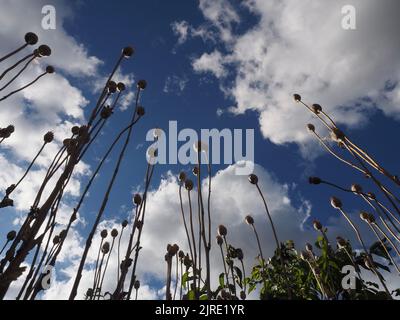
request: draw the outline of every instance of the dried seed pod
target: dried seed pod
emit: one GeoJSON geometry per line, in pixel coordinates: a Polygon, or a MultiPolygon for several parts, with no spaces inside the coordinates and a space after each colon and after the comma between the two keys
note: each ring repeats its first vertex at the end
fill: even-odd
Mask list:
{"type": "Polygon", "coordinates": [[[100,234],[103,239],[107,237],[108,236],[108,232],[105,228],[104,230],[102,230],[100,234]]]}
{"type": "Polygon", "coordinates": [[[183,251],[181,249],[178,253],[178,255],[180,259],[184,259],[185,255],[183,251]]]}
{"type": "Polygon", "coordinates": [[[135,226],[138,230],[142,229],[143,225],[143,221],[142,220],[138,220],[135,222],[135,226]]]}
{"type": "Polygon", "coordinates": [[[106,107],[103,107],[101,111],[100,116],[102,119],[106,119],[110,117],[113,113],[113,109],[109,106],[104,106],[106,107]]]}
{"type": "Polygon", "coordinates": [[[313,226],[315,230],[320,231],[322,230],[322,225],[318,220],[314,220],[313,222],[313,226]]]}
{"type": "Polygon", "coordinates": [[[179,246],[176,244],[175,243],[172,247],[172,251],[173,255],[176,255],[179,251],[179,246]]]}
{"type": "Polygon", "coordinates": [[[122,52],[125,58],[127,58],[131,57],[134,53],[134,48],[133,48],[129,46],[125,47],[122,51],[122,52]]]}
{"type": "Polygon", "coordinates": [[[310,243],[306,243],[306,246],[305,247],[308,252],[313,252],[313,247],[310,243]]]}
{"type": "Polygon", "coordinates": [[[193,182],[189,179],[188,178],[185,182],[185,186],[186,190],[191,191],[193,188],[193,182]]]}
{"type": "Polygon", "coordinates": [[[137,86],[140,90],[144,90],[147,86],[147,84],[146,80],[139,80],[137,84],[137,86]]]}
{"type": "Polygon", "coordinates": [[[178,179],[180,182],[184,182],[186,180],[186,176],[185,171],[184,173],[183,171],[179,173],[178,179]]]}
{"type": "Polygon", "coordinates": [[[94,290],[92,288],[88,288],[86,293],[86,297],[91,298],[93,296],[94,290]]]}
{"type": "Polygon", "coordinates": [[[322,110],[322,109],[321,105],[317,104],[313,104],[312,107],[312,109],[315,114],[319,114],[322,110]]]}
{"type": "Polygon", "coordinates": [[[358,194],[362,193],[362,187],[360,185],[356,184],[352,184],[351,187],[351,191],[353,191],[353,193],[358,194]]]}
{"type": "Polygon", "coordinates": [[[219,225],[217,229],[217,232],[219,236],[223,237],[227,235],[227,228],[223,225],[219,225]]]}
{"type": "Polygon", "coordinates": [[[186,267],[190,267],[192,263],[189,257],[189,255],[186,255],[183,261],[183,262],[185,266],[186,267]]]}
{"type": "Polygon", "coordinates": [[[336,128],[332,128],[332,130],[330,134],[333,141],[340,142],[344,142],[345,138],[345,135],[340,129],[336,128]]]}
{"type": "Polygon", "coordinates": [[[370,198],[372,200],[376,200],[376,195],[374,193],[370,192],[367,193],[368,198],[370,198]]]}
{"type": "Polygon", "coordinates": [[[341,200],[336,197],[332,196],[330,199],[330,202],[333,208],[337,209],[341,209],[342,208],[342,204],[341,200]]]}
{"type": "Polygon", "coordinates": [[[125,91],[126,87],[124,83],[120,82],[117,84],[117,89],[120,93],[121,92],[125,91]]]}
{"type": "Polygon", "coordinates": [[[59,234],[60,239],[63,240],[66,238],[67,234],[67,230],[63,229],[59,234]]]}
{"type": "Polygon", "coordinates": [[[46,73],[49,74],[53,74],[55,72],[55,68],[53,66],[49,65],[46,67],[46,73]]]}
{"type": "Polygon", "coordinates": [[[307,123],[307,129],[311,132],[315,132],[315,126],[314,125],[309,123],[308,125],[307,123]]]}
{"type": "Polygon", "coordinates": [[[71,131],[73,135],[77,135],[79,132],[79,128],[80,130],[79,126],[73,126],[71,129],[71,131]]]}
{"type": "Polygon", "coordinates": [[[50,56],[52,51],[51,51],[50,47],[44,44],[42,46],[41,44],[37,50],[38,55],[41,57],[43,57],[50,56]]]}
{"type": "Polygon", "coordinates": [[[110,80],[107,84],[107,88],[109,93],[115,93],[117,90],[117,86],[116,82],[115,82],[111,80],[111,82],[110,80]]]}
{"type": "Polygon", "coordinates": [[[320,184],[322,180],[318,177],[309,177],[309,179],[308,179],[310,184],[314,184],[316,185],[320,184]]]}
{"type": "Polygon", "coordinates": [[[199,168],[196,166],[192,169],[192,173],[196,176],[197,176],[199,172],[199,168]]]}
{"type": "Polygon", "coordinates": [[[53,141],[54,137],[54,136],[53,132],[50,131],[48,132],[44,135],[44,142],[47,143],[51,143],[53,141]]]}
{"type": "Polygon", "coordinates": [[[298,94],[294,94],[293,97],[296,102],[300,102],[301,100],[301,96],[298,94]]]}
{"type": "Polygon", "coordinates": [[[307,261],[308,261],[309,257],[309,253],[306,251],[301,251],[300,256],[301,259],[307,261]]]}
{"type": "Polygon", "coordinates": [[[258,183],[258,179],[257,175],[253,174],[250,174],[248,177],[249,182],[252,184],[254,184],[254,185],[258,183]]]}
{"type": "Polygon", "coordinates": [[[12,133],[15,131],[15,127],[12,125],[8,125],[10,126],[7,126],[6,130],[11,134],[12,133]]]}
{"type": "Polygon", "coordinates": [[[112,238],[116,238],[118,235],[118,230],[114,228],[113,230],[112,228],[111,234],[112,238]]]}
{"type": "Polygon", "coordinates": [[[59,243],[60,243],[60,238],[57,234],[53,239],[53,244],[55,245],[59,243]]]}
{"type": "Polygon", "coordinates": [[[8,232],[6,238],[7,236],[7,241],[13,241],[15,239],[16,235],[16,231],[12,230],[13,231],[8,232]]]}
{"type": "Polygon", "coordinates": [[[127,220],[123,220],[122,224],[121,222],[122,228],[124,228],[128,225],[128,221],[127,220]]]}
{"type": "Polygon", "coordinates": [[[140,117],[145,115],[145,110],[143,106],[138,106],[137,108],[137,112],[136,112],[139,117],[140,115],[140,117]]]}
{"type": "Polygon", "coordinates": [[[135,194],[133,198],[133,203],[137,206],[141,204],[142,200],[141,196],[139,195],[141,194],[135,194]]]}
{"type": "Polygon", "coordinates": [[[249,225],[253,225],[254,224],[254,220],[252,216],[251,215],[247,215],[245,218],[245,222],[249,225]]]}
{"type": "Polygon", "coordinates": [[[223,242],[223,238],[221,236],[217,235],[216,237],[216,241],[219,246],[222,246],[223,242]]]}
{"type": "Polygon", "coordinates": [[[6,196],[9,196],[14,190],[16,186],[17,185],[13,184],[9,186],[6,190],[6,196]]]}
{"type": "Polygon", "coordinates": [[[347,244],[346,240],[345,240],[341,237],[338,236],[336,239],[337,241],[337,246],[341,249],[345,248],[347,244]]]}
{"type": "Polygon", "coordinates": [[[102,252],[103,254],[107,254],[110,250],[110,244],[109,242],[105,242],[102,247],[102,252]]]}
{"type": "Polygon", "coordinates": [[[243,251],[241,248],[237,248],[236,251],[236,256],[239,260],[243,260],[244,256],[243,251]]]}
{"type": "Polygon", "coordinates": [[[134,289],[137,290],[140,288],[140,281],[138,280],[137,279],[134,283],[134,289]]]}
{"type": "Polygon", "coordinates": [[[368,219],[369,216],[368,213],[367,213],[363,211],[361,211],[360,214],[361,221],[362,219],[363,221],[368,223],[369,222],[368,219]]]}
{"type": "Polygon", "coordinates": [[[35,45],[38,41],[38,37],[35,33],[31,32],[29,32],[25,34],[24,39],[26,43],[26,44],[31,45],[35,45]]]}
{"type": "Polygon", "coordinates": [[[240,294],[240,298],[243,300],[247,299],[246,298],[246,293],[243,291],[241,291],[240,294]]]}

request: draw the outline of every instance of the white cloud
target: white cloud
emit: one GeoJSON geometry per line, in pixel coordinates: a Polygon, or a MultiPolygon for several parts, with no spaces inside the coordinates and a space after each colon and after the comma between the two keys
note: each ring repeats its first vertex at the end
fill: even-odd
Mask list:
{"type": "Polygon", "coordinates": [[[166,93],[174,93],[178,95],[180,95],[184,90],[189,80],[186,76],[178,77],[180,76],[175,75],[171,75],[166,78],[163,90],[166,93]]]}
{"type": "Polygon", "coordinates": [[[350,1],[323,2],[314,0],[298,1],[293,0],[279,1],[254,0],[245,3],[245,7],[258,18],[253,26],[229,37],[232,32],[232,23],[240,23],[240,19],[233,13],[237,8],[227,5],[227,1],[219,1],[213,7],[211,1],[200,2],[200,7],[206,19],[220,31],[220,42],[227,51],[225,55],[216,50],[212,55],[205,53],[192,63],[195,71],[207,71],[219,77],[226,74],[223,70],[233,72],[234,81],[227,83],[221,78],[221,89],[235,100],[235,105],[229,110],[237,114],[241,114],[248,110],[258,111],[261,131],[265,137],[277,144],[295,142],[303,145],[311,139],[304,127],[312,118],[304,109],[294,103],[292,97],[293,92],[300,93],[305,101],[312,103],[319,103],[341,124],[351,128],[360,127],[366,123],[372,111],[380,109],[388,116],[398,118],[400,113],[399,96],[400,64],[398,60],[400,49],[397,32],[399,25],[396,13],[400,7],[398,1],[388,0],[384,2],[355,0],[349,2],[356,7],[357,21],[357,30],[348,31],[341,28],[341,8],[350,1]],[[384,90],[389,82],[395,87],[390,93],[384,90]]]}
{"type": "Polygon", "coordinates": [[[212,73],[215,77],[220,78],[226,76],[226,70],[224,66],[224,58],[220,52],[216,50],[210,53],[203,53],[199,58],[195,59],[192,63],[193,69],[197,72],[208,72],[212,73]]]}

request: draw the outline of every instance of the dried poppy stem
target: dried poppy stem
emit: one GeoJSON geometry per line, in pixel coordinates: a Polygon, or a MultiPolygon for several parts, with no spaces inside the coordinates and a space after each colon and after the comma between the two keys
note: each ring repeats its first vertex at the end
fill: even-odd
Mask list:
{"type": "Polygon", "coordinates": [[[4,56],[0,58],[0,63],[14,55],[26,48],[29,45],[35,45],[38,41],[38,37],[35,33],[31,32],[27,32],[24,37],[25,43],[20,47],[12,51],[4,56]]]}
{"type": "Polygon", "coordinates": [[[28,61],[20,71],[13,77],[2,87],[1,86],[0,91],[4,90],[6,88],[22,74],[33,60],[37,57],[33,56],[32,58],[28,60],[28,61]]]}
{"type": "Polygon", "coordinates": [[[27,55],[8,68],[4,70],[2,74],[0,76],[0,80],[2,80],[8,72],[12,70],[18,66],[20,64],[28,59],[33,58],[33,59],[37,57],[36,56],[35,52],[34,52],[27,55]]]}
{"type": "MultiPolygon", "coordinates": [[[[390,254],[382,240],[379,236],[377,232],[367,217],[367,218],[365,221],[362,217],[362,220],[364,220],[373,232],[377,239],[379,241],[387,256],[395,267],[398,273],[400,274],[400,270],[398,266],[390,254]]],[[[362,212],[361,214],[363,214],[362,212]]]]}
{"type": "Polygon", "coordinates": [[[195,292],[196,291],[197,286],[196,284],[197,264],[197,253],[196,242],[194,232],[193,216],[191,200],[190,193],[191,190],[188,190],[189,213],[190,221],[190,227],[191,231],[193,248],[194,254],[193,274],[194,278],[193,280],[195,292]]]}
{"type": "MultiPolygon", "coordinates": [[[[99,223],[108,202],[108,198],[110,194],[119,170],[124,155],[129,143],[132,131],[132,127],[129,128],[124,144],[121,151],[117,162],[111,179],[101,205],[99,212],[97,216],[94,224],[92,230],[87,239],[85,248],[82,257],[74,283],[69,299],[72,300],[75,298],[81,277],[82,277],[82,272],[91,243],[95,231],[99,223]]],[[[138,106],[138,101],[140,94],[140,90],[138,86],[136,97],[136,105],[132,117],[132,122],[136,121],[135,120],[138,106]]]]}
{"type": "Polygon", "coordinates": [[[179,186],[179,196],[181,212],[185,230],[186,235],[188,242],[189,249],[192,261],[193,259],[193,255],[192,244],[190,238],[186,220],[183,206],[182,195],[182,181],[179,186]]]}
{"type": "Polygon", "coordinates": [[[225,257],[222,246],[224,241],[222,237],[219,234],[216,239],[217,239],[217,243],[220,248],[220,251],[223,265],[224,269],[224,272],[226,280],[226,285],[230,294],[232,294],[231,289],[231,287],[229,281],[229,277],[226,264],[225,257]]]}
{"type": "Polygon", "coordinates": [[[371,265],[373,273],[377,276],[386,293],[390,299],[392,299],[391,295],[386,285],[377,272],[375,264],[373,261],[371,256],[361,236],[361,234],[356,226],[343,209],[341,201],[337,198],[336,197],[332,197],[331,199],[331,203],[334,208],[339,210],[347,221],[354,231],[369,261],[371,265]]]}
{"type": "Polygon", "coordinates": [[[173,300],[176,300],[177,288],[178,288],[179,274],[179,260],[178,253],[175,255],[176,259],[176,272],[175,283],[175,287],[174,291],[173,300]]]}
{"type": "Polygon", "coordinates": [[[381,234],[386,238],[392,247],[395,251],[398,256],[400,257],[400,252],[396,246],[388,236],[376,222],[371,222],[371,226],[374,227],[376,227],[381,234]]]}
{"type": "MultiPolygon", "coordinates": [[[[286,270],[285,266],[279,240],[278,239],[276,230],[271,216],[264,196],[258,184],[258,177],[253,174],[249,176],[249,179],[250,183],[254,184],[256,187],[261,197],[268,217],[274,237],[276,243],[277,249],[280,259],[282,270],[286,270]]],[[[288,283],[287,282],[288,298],[291,299],[291,291],[288,283]]]]}
{"type": "Polygon", "coordinates": [[[317,272],[314,267],[308,259],[305,259],[305,260],[309,266],[311,271],[312,271],[313,275],[322,294],[324,300],[328,298],[328,296],[317,272]]]}
{"type": "Polygon", "coordinates": [[[100,292],[102,291],[103,284],[105,276],[108,266],[111,255],[115,242],[116,234],[114,237],[113,233],[115,229],[112,232],[112,242],[111,246],[106,262],[103,273],[101,279],[101,280],[98,287],[100,292]]]}
{"type": "Polygon", "coordinates": [[[125,219],[122,224],[122,227],[119,239],[118,241],[117,252],[118,265],[117,270],[117,283],[119,279],[120,266],[121,262],[120,261],[120,248],[121,240],[124,230],[128,223],[125,219]]]}
{"type": "Polygon", "coordinates": [[[20,88],[11,92],[5,96],[1,98],[0,97],[0,102],[5,100],[11,96],[27,88],[35,83],[41,78],[47,74],[49,72],[44,72],[38,76],[32,81],[20,88]]]}
{"type": "Polygon", "coordinates": [[[172,258],[168,252],[165,257],[165,259],[167,263],[167,272],[166,291],[166,300],[172,300],[171,289],[171,281],[172,275],[171,277],[172,265],[172,258]]]}

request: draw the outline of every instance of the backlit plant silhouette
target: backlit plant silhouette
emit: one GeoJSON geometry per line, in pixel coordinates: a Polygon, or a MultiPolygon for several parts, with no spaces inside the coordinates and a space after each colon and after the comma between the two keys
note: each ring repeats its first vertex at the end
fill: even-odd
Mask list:
{"type": "MultiPolygon", "coordinates": [[[[327,200],[327,211],[341,215],[349,225],[357,241],[352,244],[340,235],[331,235],[337,239],[334,245],[330,242],[327,229],[316,219],[312,224],[317,240],[313,243],[300,244],[299,250],[291,239],[282,239],[282,229],[269,206],[269,195],[263,191],[262,181],[254,173],[242,178],[247,180],[249,194],[253,193],[263,208],[262,215],[267,219],[255,222],[255,213],[243,215],[242,228],[248,232],[258,253],[252,266],[246,266],[247,252],[239,247],[235,237],[225,225],[213,226],[213,220],[218,213],[212,207],[212,168],[208,160],[208,146],[206,141],[198,141],[193,146],[198,161],[192,169],[192,180],[184,170],[178,176],[178,193],[181,225],[176,227],[184,230],[185,240],[178,244],[166,244],[166,253],[156,262],[165,265],[165,300],[243,300],[248,298],[271,299],[391,299],[400,294],[400,289],[390,292],[383,271],[392,272],[393,267],[399,274],[400,212],[400,199],[387,183],[399,187],[400,181],[362,148],[351,141],[319,104],[306,105],[297,93],[293,98],[314,115],[328,131],[330,139],[347,153],[347,157],[332,147],[316,130],[312,123],[306,126],[328,153],[372,181],[379,192],[379,197],[372,192],[364,192],[361,185],[352,183],[349,189],[316,177],[309,177],[309,184],[328,186],[353,197],[370,210],[361,207],[356,218],[336,195],[327,200]],[[344,288],[342,268],[351,265],[355,271],[355,288],[344,288]],[[264,229],[274,237],[272,257],[266,255],[266,242],[260,231],[264,229]],[[219,265],[218,279],[212,279],[211,269],[219,265]],[[364,224],[370,234],[362,234],[359,224],[364,224]],[[219,255],[217,261],[211,261],[212,249],[219,255]],[[367,243],[368,236],[372,236],[375,242],[367,243]]],[[[97,101],[91,109],[86,124],[72,127],[70,136],[65,138],[50,162],[43,179],[18,230],[13,230],[2,236],[4,243],[0,247],[0,299],[4,299],[17,279],[22,280],[15,299],[32,300],[39,298],[44,289],[45,267],[53,267],[57,265],[85,199],[94,182],[113,152],[118,153],[103,195],[98,195],[98,210],[90,224],[68,299],[104,300],[137,300],[141,286],[137,268],[142,246],[142,241],[150,189],[157,158],[157,150],[150,148],[147,153],[147,167],[144,177],[144,191],[133,196],[133,210],[130,219],[121,221],[120,226],[108,230],[101,227],[109,201],[117,182],[121,167],[131,143],[134,127],[145,116],[145,110],[139,101],[147,86],[145,79],[136,82],[136,92],[129,119],[118,132],[98,162],[93,166],[93,170],[70,214],[67,225],[60,231],[56,228],[65,191],[78,165],[104,131],[127,89],[124,83],[115,83],[115,75],[123,60],[133,56],[133,47],[125,47],[120,54],[102,89],[97,101]],[[89,272],[90,286],[83,288],[82,278],[88,266],[90,253],[95,255],[94,269],[89,272]],[[116,256],[117,270],[112,270],[112,255],[116,256]],[[78,289],[86,290],[84,296],[78,296],[78,289]],[[106,284],[113,284],[111,290],[106,284]]],[[[19,88],[11,88],[17,78],[27,70],[35,59],[43,59],[51,54],[50,46],[41,45],[0,72],[0,91],[9,90],[0,100],[0,108],[3,101],[37,82],[41,77],[56,72],[52,66],[47,66],[44,72],[27,84],[19,88]]],[[[14,205],[12,194],[23,184],[48,144],[56,142],[52,132],[46,132],[40,148],[14,184],[4,186],[0,210],[14,205]]],[[[0,66],[18,56],[22,51],[38,42],[38,36],[27,32],[23,45],[0,58],[0,66]]],[[[0,129],[0,144],[5,144],[17,128],[11,125],[0,129]]],[[[161,133],[155,128],[154,136],[157,140],[161,133]]]]}

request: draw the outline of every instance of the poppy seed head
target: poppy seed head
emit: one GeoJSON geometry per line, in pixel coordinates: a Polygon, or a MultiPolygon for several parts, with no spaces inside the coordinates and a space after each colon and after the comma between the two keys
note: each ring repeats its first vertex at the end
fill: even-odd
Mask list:
{"type": "Polygon", "coordinates": [[[311,132],[315,132],[315,126],[313,124],[309,123],[308,125],[307,123],[307,129],[311,132]]]}
{"type": "Polygon", "coordinates": [[[223,225],[219,225],[217,231],[219,236],[224,237],[227,235],[227,228],[223,225]]]}
{"type": "Polygon", "coordinates": [[[139,80],[137,84],[137,86],[140,90],[144,90],[147,86],[147,84],[146,80],[139,80]]]}
{"type": "Polygon", "coordinates": [[[249,182],[252,184],[256,185],[258,182],[258,177],[254,174],[250,174],[248,177],[249,182]]]}
{"type": "Polygon", "coordinates": [[[79,126],[73,126],[71,129],[71,131],[73,135],[77,135],[79,132],[79,126]]]}
{"type": "Polygon", "coordinates": [[[305,247],[308,252],[312,252],[313,251],[313,247],[310,243],[306,243],[306,246],[305,247]]]}
{"type": "Polygon", "coordinates": [[[10,241],[14,240],[16,236],[16,231],[13,230],[7,233],[7,240],[10,241]]]}
{"type": "Polygon", "coordinates": [[[107,254],[110,250],[110,244],[109,242],[105,242],[102,247],[102,252],[103,254],[107,254]]]}
{"type": "Polygon", "coordinates": [[[341,200],[336,197],[332,196],[330,199],[331,206],[336,209],[340,209],[342,208],[342,204],[341,200]]]}
{"type": "Polygon", "coordinates": [[[141,194],[135,194],[133,198],[133,203],[137,206],[141,204],[142,200],[141,196],[139,195],[141,194]]]}
{"type": "Polygon", "coordinates": [[[38,37],[35,33],[31,32],[29,32],[25,34],[24,39],[26,43],[26,44],[31,45],[35,45],[38,41],[38,37]]]}
{"type": "Polygon", "coordinates": [[[368,218],[367,219],[369,223],[374,224],[376,220],[375,221],[375,216],[372,214],[368,214],[368,218]]]}
{"type": "Polygon", "coordinates": [[[362,193],[362,187],[360,185],[356,184],[352,184],[351,187],[351,191],[356,194],[358,194],[362,193]]]}
{"type": "Polygon", "coordinates": [[[101,239],[102,237],[103,239],[107,237],[108,235],[108,233],[106,229],[105,229],[103,230],[102,230],[100,234],[101,235],[101,239]]]}
{"type": "Polygon", "coordinates": [[[49,56],[51,55],[51,51],[52,52],[50,47],[44,44],[42,46],[41,44],[37,50],[37,52],[40,57],[44,57],[49,56]]]}
{"type": "Polygon", "coordinates": [[[222,246],[223,242],[223,238],[221,236],[217,235],[216,237],[216,241],[219,246],[222,246]]]}
{"type": "Polygon", "coordinates": [[[126,88],[125,84],[121,82],[120,81],[117,85],[117,90],[120,92],[124,91],[126,88]]]}
{"type": "Polygon", "coordinates": [[[346,240],[345,240],[341,237],[339,236],[335,239],[337,240],[337,244],[340,249],[345,248],[347,244],[346,240]]]}
{"type": "Polygon", "coordinates": [[[367,195],[370,199],[375,200],[376,200],[376,195],[374,193],[370,192],[368,192],[367,195]]]}
{"type": "Polygon", "coordinates": [[[59,243],[60,242],[60,238],[59,235],[55,235],[57,236],[54,236],[53,240],[53,244],[55,245],[59,243]]]}
{"type": "Polygon", "coordinates": [[[123,220],[122,224],[121,222],[122,228],[124,228],[128,225],[128,221],[127,220],[123,220]]]}
{"type": "Polygon", "coordinates": [[[115,82],[111,80],[111,82],[110,80],[107,84],[107,88],[109,93],[115,93],[117,90],[117,86],[116,82],[115,82]]]}
{"type": "Polygon", "coordinates": [[[252,216],[251,215],[247,215],[245,218],[245,222],[249,225],[253,225],[254,224],[254,220],[252,216]]]}
{"type": "Polygon", "coordinates": [[[111,234],[112,238],[116,238],[118,235],[118,230],[114,228],[113,230],[112,228],[111,234]]]}
{"type": "Polygon", "coordinates": [[[301,96],[298,94],[294,94],[293,97],[295,101],[296,102],[300,102],[301,100],[301,96]]]}
{"type": "Polygon", "coordinates": [[[186,180],[186,176],[185,171],[184,173],[183,171],[179,173],[178,179],[180,182],[184,182],[186,180]]]}
{"type": "Polygon", "coordinates": [[[143,106],[138,106],[137,109],[137,115],[141,117],[145,115],[145,110],[143,106]]]}
{"type": "Polygon", "coordinates": [[[317,104],[313,104],[312,107],[312,109],[315,114],[319,114],[322,110],[322,109],[321,105],[317,104]]]}
{"type": "Polygon", "coordinates": [[[317,185],[321,183],[321,179],[318,177],[309,177],[309,179],[308,179],[310,184],[314,184],[317,185]]]}
{"type": "Polygon", "coordinates": [[[125,47],[122,51],[122,52],[125,58],[127,58],[131,57],[134,53],[134,48],[129,46],[125,47]]]}
{"type": "Polygon", "coordinates": [[[54,136],[53,132],[50,131],[48,132],[44,135],[44,142],[47,143],[51,143],[53,141],[54,137],[54,136]]]}
{"type": "Polygon", "coordinates": [[[199,170],[198,166],[195,166],[192,170],[193,175],[197,176],[199,172],[199,170]]]}
{"type": "Polygon", "coordinates": [[[49,65],[46,67],[46,73],[51,74],[53,74],[55,72],[55,68],[53,66],[49,65]]]}
{"type": "Polygon", "coordinates": [[[140,281],[138,280],[137,279],[134,283],[134,289],[137,290],[140,288],[140,281]]]}
{"type": "Polygon", "coordinates": [[[193,184],[192,180],[188,179],[185,181],[185,186],[186,190],[191,191],[193,188],[193,184]]]}
{"type": "Polygon", "coordinates": [[[322,225],[320,221],[316,220],[315,221],[314,219],[313,224],[314,229],[318,231],[322,230],[322,225]]]}

